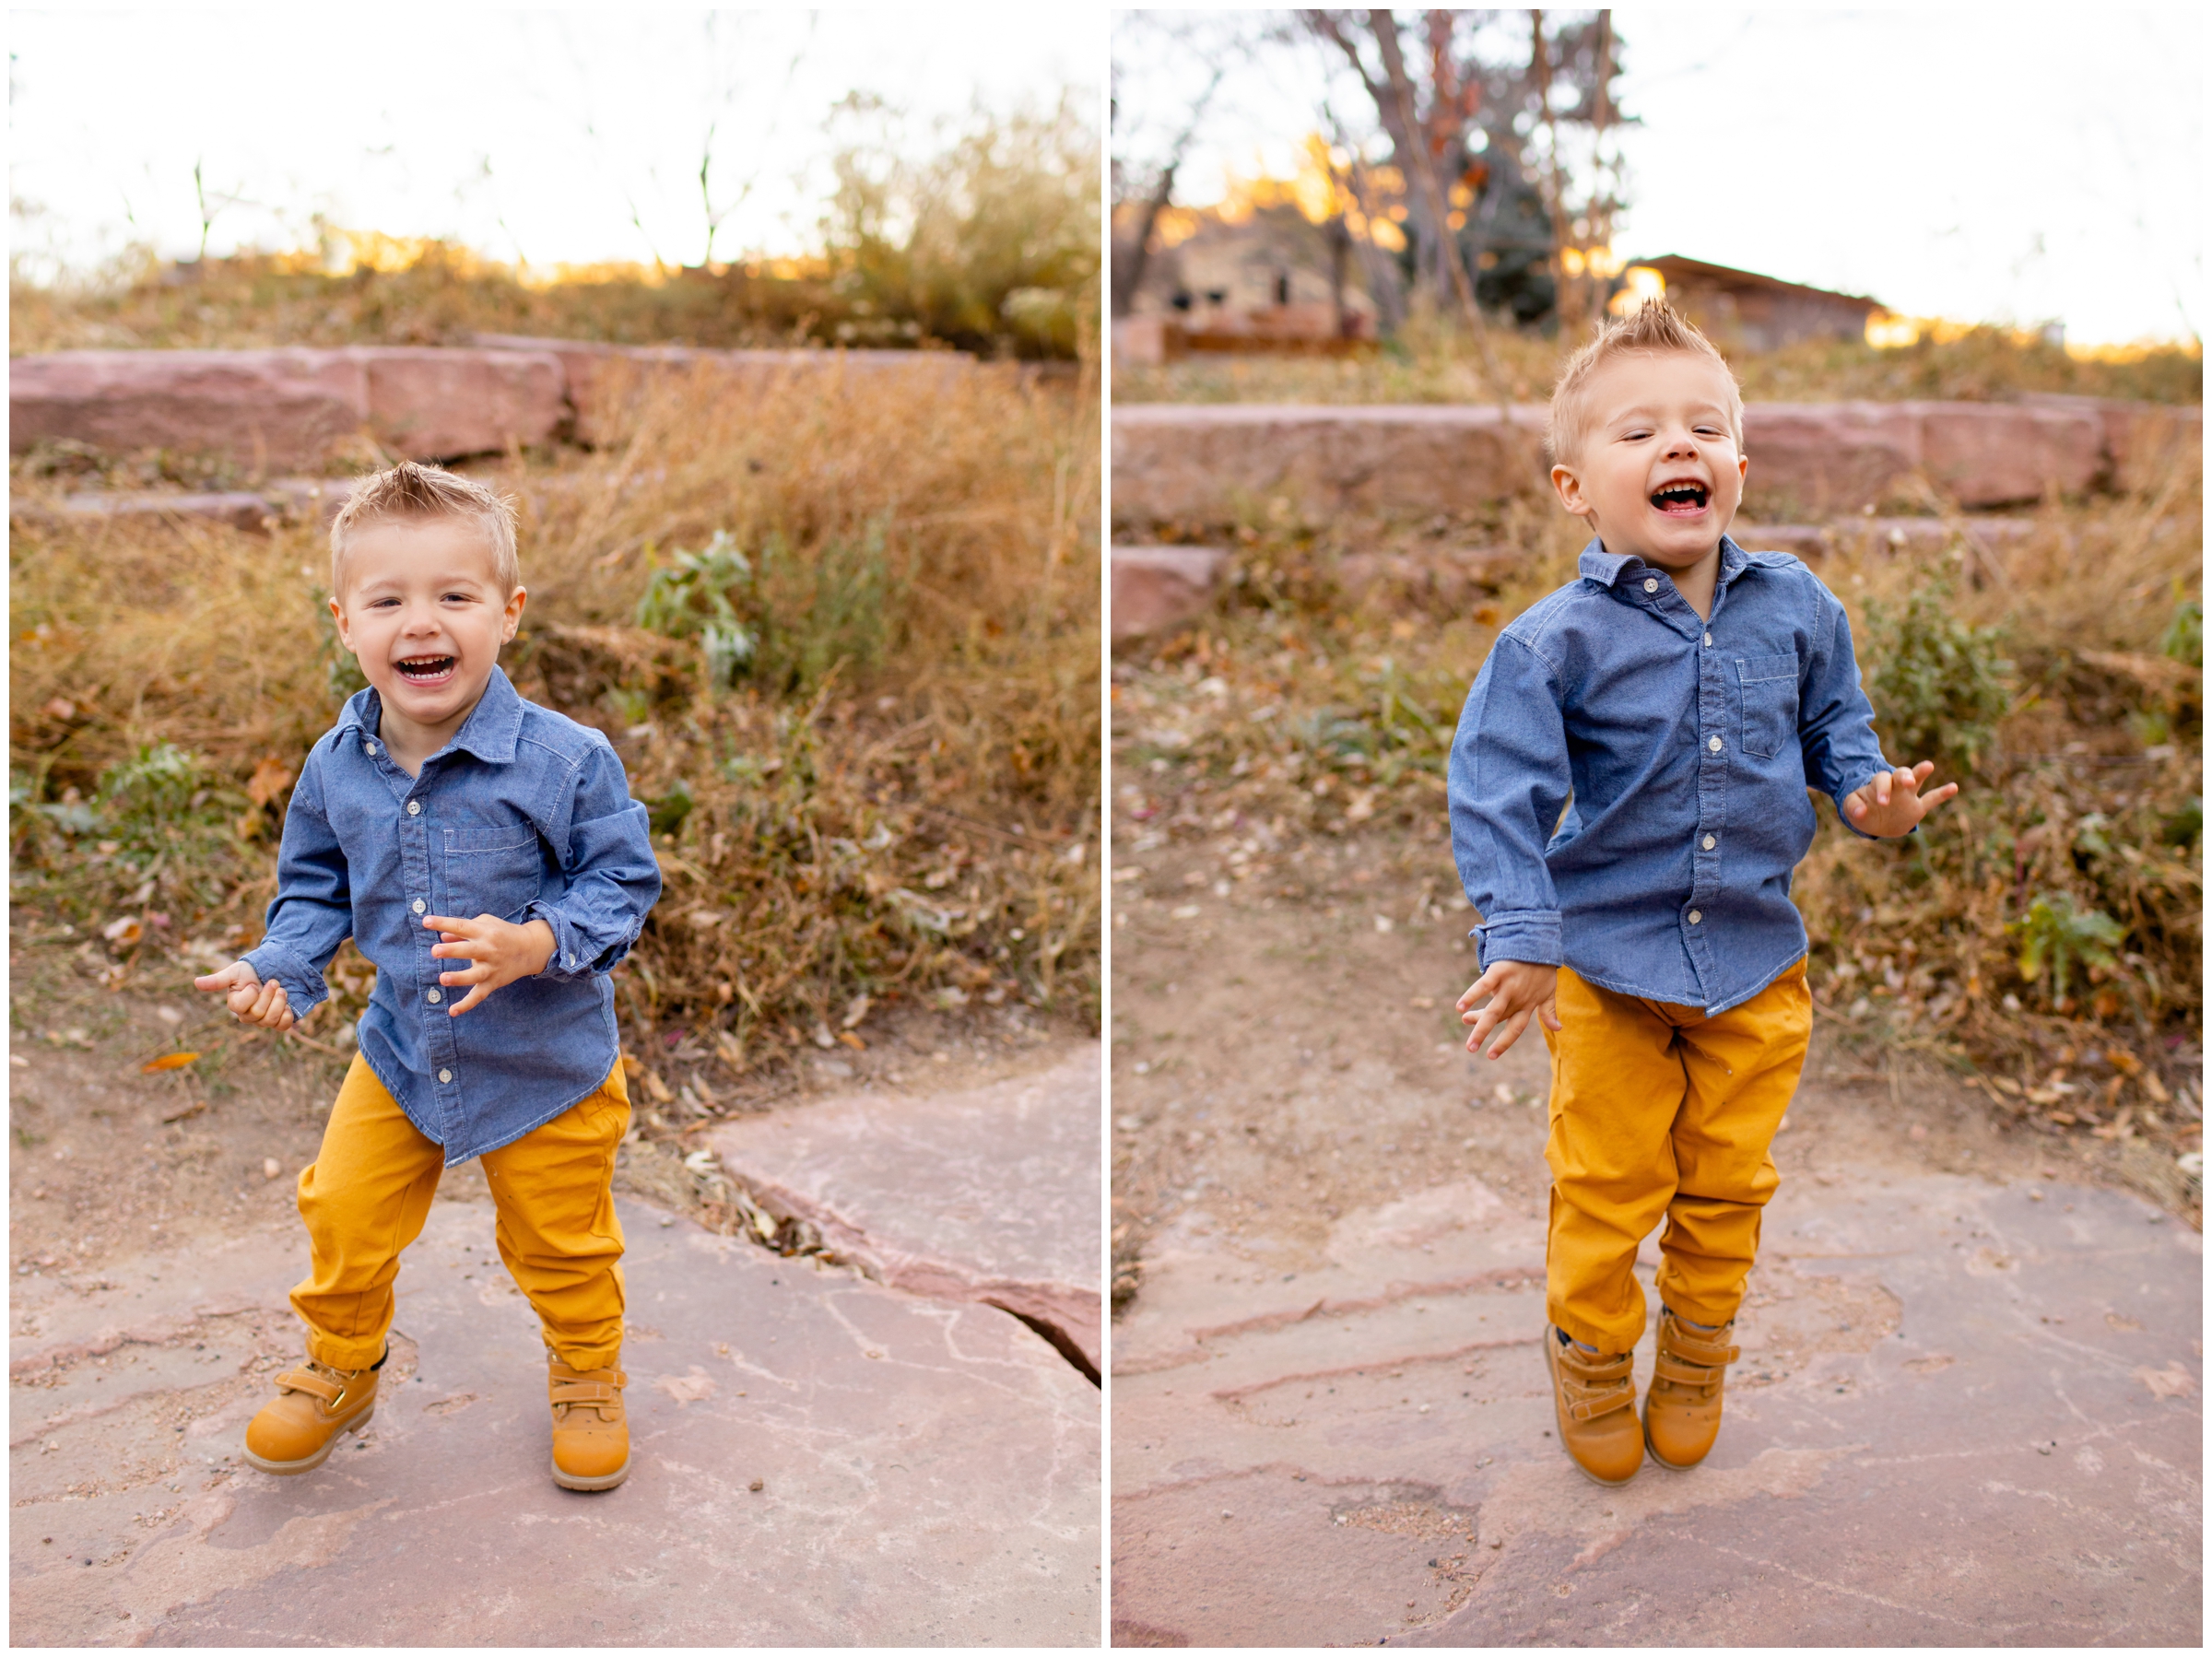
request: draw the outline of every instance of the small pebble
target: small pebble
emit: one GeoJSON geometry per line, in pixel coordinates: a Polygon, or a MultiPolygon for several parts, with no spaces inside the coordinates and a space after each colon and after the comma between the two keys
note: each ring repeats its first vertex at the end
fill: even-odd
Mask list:
{"type": "Polygon", "coordinates": [[[764,1488],[764,1480],[757,1478],[748,1483],[748,1490],[752,1492],[761,1492],[764,1488]]]}

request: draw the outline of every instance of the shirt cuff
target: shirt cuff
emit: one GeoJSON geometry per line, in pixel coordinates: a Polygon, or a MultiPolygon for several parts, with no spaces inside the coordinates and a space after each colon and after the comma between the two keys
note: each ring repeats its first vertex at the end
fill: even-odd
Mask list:
{"type": "Polygon", "coordinates": [[[554,934],[554,950],[539,976],[556,980],[571,981],[592,977],[595,955],[577,926],[557,908],[541,900],[530,903],[523,921],[543,920],[554,934]]]}
{"type": "Polygon", "coordinates": [[[274,979],[285,991],[288,1007],[296,1018],[303,1018],[312,1008],[330,997],[327,983],[321,973],[285,946],[266,941],[241,958],[264,981],[274,979]]]}
{"type": "Polygon", "coordinates": [[[1563,965],[1560,914],[1557,910],[1502,911],[1474,929],[1472,934],[1477,942],[1477,969],[1486,970],[1496,960],[1557,967],[1563,965]]]}

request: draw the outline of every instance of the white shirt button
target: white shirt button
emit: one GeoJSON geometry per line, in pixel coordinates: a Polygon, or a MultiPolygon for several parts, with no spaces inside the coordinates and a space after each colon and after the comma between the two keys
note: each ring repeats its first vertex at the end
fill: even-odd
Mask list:
{"type": "Polygon", "coordinates": [[[1713,849],[1717,843],[1714,836],[1708,834],[1703,839],[1702,842],[1703,848],[1709,851],[1713,849]]]}
{"type": "Polygon", "coordinates": [[[413,912],[419,915],[426,911],[426,902],[421,899],[415,899],[411,906],[413,912]]]}
{"type": "Polygon", "coordinates": [[[448,1069],[441,1069],[438,1073],[439,1081],[442,1084],[450,1084],[453,1078],[452,1072],[448,1069]]]}
{"type": "Polygon", "coordinates": [[[1709,631],[1704,633],[1703,638],[1703,642],[1706,647],[1711,647],[1712,643],[1712,638],[1709,631]]]}
{"type": "Polygon", "coordinates": [[[440,989],[432,988],[428,993],[427,998],[429,1002],[434,1005],[441,1003],[443,994],[440,989]]]}
{"type": "Polygon", "coordinates": [[[1716,734],[1709,738],[1708,746],[1711,751],[1719,752],[1723,746],[1722,739],[1716,734]]]}
{"type": "Polygon", "coordinates": [[[419,815],[420,809],[419,801],[411,799],[406,804],[406,813],[411,817],[419,815]]]}
{"type": "Polygon", "coordinates": [[[1646,578],[1643,583],[1643,590],[1648,593],[1655,593],[1658,588],[1658,583],[1655,578],[1646,578]]]}
{"type": "Polygon", "coordinates": [[[1701,911],[1695,910],[1689,911],[1688,919],[1690,924],[1695,925],[1701,922],[1701,911]]]}
{"type": "Polygon", "coordinates": [[[364,753],[371,758],[376,757],[379,751],[378,745],[373,742],[364,743],[364,753]]]}

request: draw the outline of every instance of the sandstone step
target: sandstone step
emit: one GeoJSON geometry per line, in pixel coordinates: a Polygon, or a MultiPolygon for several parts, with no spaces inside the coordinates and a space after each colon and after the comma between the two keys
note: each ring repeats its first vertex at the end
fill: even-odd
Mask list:
{"type": "Polygon", "coordinates": [[[11,1625],[28,1645],[1095,1645],[1099,1628],[1099,1394],[1044,1341],[1002,1310],[926,1300],[772,1253],[624,1199],[632,1474],[606,1495],[565,1493],[548,1477],[545,1359],[535,1318],[498,1262],[488,1202],[441,1200],[403,1264],[393,1351],[373,1423],[312,1475],[274,1479],[241,1464],[239,1438],[300,1339],[285,1294],[304,1265],[298,1228],[253,1234],[218,1251],[150,1255],[93,1281],[18,1278],[12,1301],[11,1625]]]}
{"type": "Polygon", "coordinates": [[[1117,546],[1111,548],[1111,637],[1116,646],[1147,636],[1171,630],[1204,613],[1211,605],[1221,576],[1233,564],[1233,554],[1222,548],[1176,546],[1117,546]]]}
{"type": "Polygon", "coordinates": [[[1077,1350],[1094,1376],[1101,1367],[1100,1048],[1086,1043],[1048,1069],[972,1089],[936,1094],[890,1092],[850,1094],[725,1124],[708,1135],[724,1168],[773,1208],[812,1221],[833,1250],[878,1282],[936,1299],[994,1304],[1044,1327],[1077,1350]]]}
{"type": "MultiPolygon", "coordinates": [[[[1113,1607],[1116,1644],[1882,1644],[2098,1640],[2123,1625],[2148,1644],[2200,1639],[2201,1238],[2136,1198],[2063,1181],[2021,1185],[1929,1175],[1825,1183],[1787,1178],[1767,1214],[1721,1440],[1704,1465],[1681,1475],[1647,1465],[1627,1487],[1606,1490],[1580,1478],[1558,1447],[1542,1353],[1544,1244],[1542,1220],[1465,1179],[1339,1221],[1316,1257],[1292,1270],[1224,1229],[1182,1223],[1146,1261],[1142,1291],[1113,1334],[1113,1607]]],[[[1636,1272],[1652,1299],[1653,1251],[1647,1242],[1636,1272]]],[[[1652,1341],[1638,1356],[1639,1391],[1649,1382],[1652,1341]]]]}
{"type": "MultiPolygon", "coordinates": [[[[1402,510],[1465,511],[1547,488],[1539,443],[1547,419],[1544,406],[1121,405],[1112,414],[1112,502],[1117,520],[1134,525],[1171,521],[1222,523],[1260,501],[1281,498],[1312,513],[1402,510]]],[[[2193,449],[2202,439],[2202,408],[2074,399],[2040,399],[2010,404],[1913,401],[1747,405],[1744,445],[1752,461],[1747,498],[1755,508],[1821,514],[1852,511],[1924,484],[1966,508],[1988,508],[2136,480],[2176,445],[2193,449]]]]}

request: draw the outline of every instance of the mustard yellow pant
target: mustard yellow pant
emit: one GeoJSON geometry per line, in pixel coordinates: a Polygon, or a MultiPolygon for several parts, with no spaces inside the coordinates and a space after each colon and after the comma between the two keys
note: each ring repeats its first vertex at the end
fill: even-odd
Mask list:
{"type": "MultiPolygon", "coordinates": [[[[393,1320],[400,1253],[421,1233],[444,1168],[442,1147],[418,1131],[358,1053],[337,1094],[317,1158],[299,1176],[298,1206],[311,1236],[311,1274],[291,1293],[291,1303],[307,1326],[309,1357],[339,1369],[363,1369],[380,1359],[393,1320]]],[[[620,1262],[625,1241],[610,1196],[614,1160],[630,1115],[623,1073],[618,1064],[601,1088],[553,1121],[479,1159],[497,1206],[496,1242],[506,1267],[540,1318],[546,1344],[562,1361],[582,1370],[612,1365],[620,1352],[625,1299],[620,1262]]]]}
{"type": "Polygon", "coordinates": [[[1594,986],[1563,967],[1557,977],[1558,1033],[1545,1032],[1552,1061],[1547,1161],[1552,1173],[1547,1244],[1547,1308],[1552,1322],[1571,1337],[1609,1354],[1632,1350],[1645,1328],[1647,1307],[1633,1269],[1641,1241],[1665,1217],[1657,1287],[1662,1302],[1686,1320],[1716,1326],[1735,1318],[1757,1250],[1763,1207],[1780,1183],[1770,1146],[1795,1090],[1810,1039],[1811,1001],[1802,960],[1750,1001],[1720,1014],[1625,995],[1594,986]]]}

